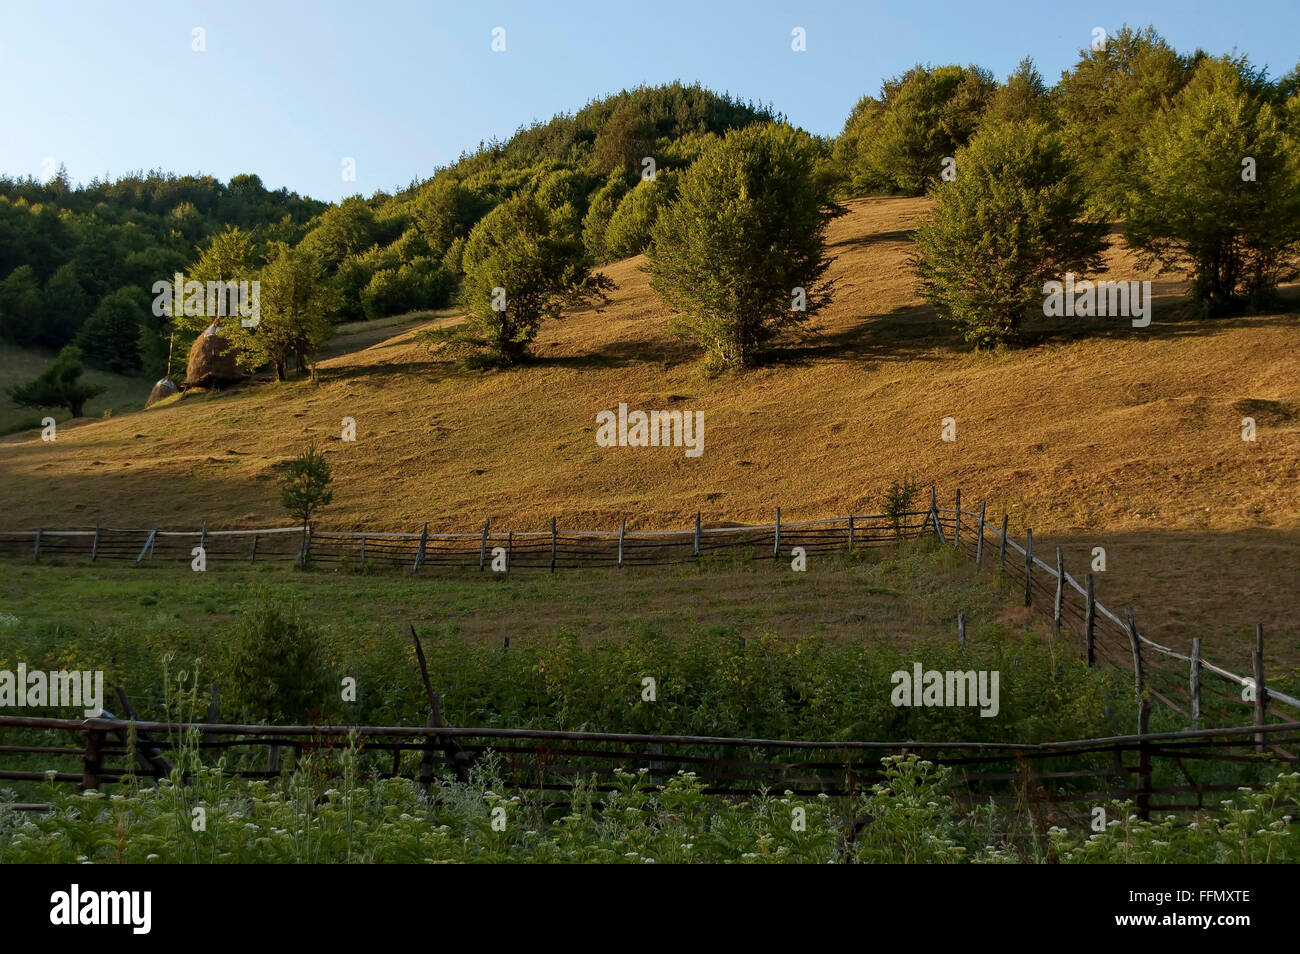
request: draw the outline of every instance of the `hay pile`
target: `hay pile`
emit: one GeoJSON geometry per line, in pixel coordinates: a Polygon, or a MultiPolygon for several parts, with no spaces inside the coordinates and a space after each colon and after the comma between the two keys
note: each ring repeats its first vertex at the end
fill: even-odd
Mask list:
{"type": "Polygon", "coordinates": [[[198,336],[191,347],[187,363],[186,382],[188,387],[211,388],[240,379],[243,375],[236,362],[236,354],[228,345],[227,339],[221,335],[219,319],[215,321],[198,336]]]}

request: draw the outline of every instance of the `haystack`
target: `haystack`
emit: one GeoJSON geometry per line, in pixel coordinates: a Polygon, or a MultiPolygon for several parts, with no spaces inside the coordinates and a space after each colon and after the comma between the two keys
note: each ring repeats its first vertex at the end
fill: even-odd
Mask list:
{"type": "Polygon", "coordinates": [[[237,380],[243,376],[236,362],[236,355],[225,337],[221,335],[219,319],[215,321],[198,336],[192,346],[188,358],[186,378],[187,386],[209,388],[237,380]]]}
{"type": "Polygon", "coordinates": [[[150,393],[146,403],[146,408],[151,406],[164,399],[179,393],[179,389],[170,376],[166,376],[155,383],[150,393]]]}

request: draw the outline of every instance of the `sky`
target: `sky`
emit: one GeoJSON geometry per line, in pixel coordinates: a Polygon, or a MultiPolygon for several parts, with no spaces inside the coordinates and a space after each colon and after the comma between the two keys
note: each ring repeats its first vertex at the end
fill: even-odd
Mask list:
{"type": "Polygon", "coordinates": [[[1050,85],[1075,62],[1096,28],[1154,25],[1177,50],[1242,53],[1277,77],[1300,62],[1300,3],[1296,0],[1061,3],[1054,0],[978,4],[948,0],[865,2],[732,0],[501,3],[392,0],[169,2],[51,2],[0,0],[0,174],[45,178],[62,164],[76,183],[150,169],[217,176],[258,173],[265,185],[328,200],[402,188],[491,139],[627,87],[683,80],[770,105],[810,133],[836,135],[856,100],[917,63],[977,63],[1003,78],[1030,54],[1050,85]],[[805,30],[806,50],[792,50],[793,29],[805,30]],[[496,28],[504,30],[505,51],[492,50],[496,28]]]}

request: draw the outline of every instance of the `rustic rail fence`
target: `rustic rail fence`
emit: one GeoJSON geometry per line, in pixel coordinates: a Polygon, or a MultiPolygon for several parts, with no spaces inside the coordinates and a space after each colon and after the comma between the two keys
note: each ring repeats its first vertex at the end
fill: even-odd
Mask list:
{"type": "MultiPolygon", "coordinates": [[[[1133,675],[1138,702],[1139,727],[1145,726],[1152,699],[1186,718],[1194,730],[1211,714],[1231,724],[1248,713],[1258,727],[1274,722],[1287,723],[1300,716],[1300,699],[1268,685],[1263,668],[1264,638],[1262,626],[1257,626],[1249,676],[1240,675],[1208,659],[1198,637],[1185,654],[1155,641],[1140,631],[1132,608],[1126,608],[1122,616],[1105,607],[1095,597],[1095,578],[1090,572],[1081,583],[1066,567],[1061,547],[1055,547],[1052,564],[1035,555],[1032,529],[1026,530],[1023,544],[1009,535],[1006,515],[999,524],[989,520],[985,504],[977,512],[962,508],[960,490],[953,508],[940,508],[932,487],[930,512],[924,524],[943,542],[959,547],[981,568],[987,565],[1024,588],[1024,603],[1050,617],[1055,635],[1072,634],[1091,665],[1103,662],[1133,675]]],[[[1261,734],[1255,739],[1257,752],[1283,744],[1261,734]]]]}
{"type": "MultiPolygon", "coordinates": [[[[1,780],[74,784],[84,791],[114,784],[130,776],[159,778],[172,772],[165,754],[187,746],[216,754],[249,747],[283,748],[299,759],[309,754],[326,758],[350,747],[371,757],[374,776],[407,778],[427,785],[462,777],[465,764],[491,756],[499,775],[511,784],[561,797],[581,778],[603,791],[615,787],[615,770],[644,770],[655,785],[679,771],[694,772],[708,793],[739,796],[786,790],[803,795],[856,796],[883,779],[881,756],[913,753],[953,769],[957,799],[968,803],[1048,806],[1059,816],[1075,815],[1085,822],[1091,807],[1110,799],[1132,800],[1143,817],[1152,811],[1217,811],[1224,793],[1265,785],[1278,771],[1300,765],[1283,747],[1300,742],[1300,722],[1037,743],[906,741],[813,741],[494,728],[369,726],[287,726],[157,722],[101,718],[82,721],[39,717],[0,716],[0,732],[44,730],[43,744],[4,744],[0,752],[79,760],[81,770],[22,770],[0,767],[1,780]],[[1208,764],[1232,763],[1234,777],[1213,779],[1208,764]],[[1254,751],[1257,731],[1274,742],[1263,755],[1254,751]],[[1241,777],[1241,767],[1255,767],[1254,779],[1241,777]]],[[[246,779],[275,777],[278,771],[237,770],[246,779]]],[[[42,803],[23,803],[12,807],[43,810],[42,803]]]]}
{"type": "Polygon", "coordinates": [[[291,560],[295,563],[409,568],[411,572],[435,566],[488,569],[499,554],[509,570],[663,565],[697,562],[722,553],[754,558],[777,558],[800,546],[810,555],[882,545],[922,534],[929,511],[919,510],[900,515],[897,523],[888,515],[872,514],[806,521],[782,521],[779,508],[774,523],[705,526],[699,513],[691,527],[664,530],[628,529],[624,520],[616,530],[566,529],[553,520],[549,531],[518,531],[495,528],[488,523],[473,532],[431,532],[427,524],[417,532],[319,530],[313,526],[261,529],[217,530],[118,529],[100,526],[66,530],[0,531],[0,555],[37,561],[54,558],[129,561],[142,566],[168,561],[189,563],[195,547],[203,547],[206,561],[222,563],[291,560]]]}
{"type": "Polygon", "coordinates": [[[685,564],[717,557],[781,559],[800,546],[809,556],[884,546],[930,533],[963,549],[981,569],[987,563],[1014,580],[1023,581],[1026,605],[1047,613],[1057,634],[1074,631],[1090,664],[1106,663],[1133,674],[1139,699],[1139,727],[1149,718],[1149,702],[1157,701],[1185,717],[1194,729],[1209,715],[1233,722],[1248,711],[1258,725],[1300,717],[1300,700],[1267,684],[1263,668],[1263,634],[1260,628],[1248,676],[1240,675],[1206,658],[1198,638],[1185,654],[1158,643],[1142,632],[1130,608],[1122,617],[1095,600],[1093,575],[1087,574],[1082,583],[1066,569],[1058,547],[1054,566],[1034,553],[1032,530],[1027,530],[1023,545],[1009,534],[1006,515],[999,524],[989,520],[985,504],[977,512],[962,507],[960,489],[953,509],[940,507],[932,486],[929,507],[896,515],[870,514],[804,521],[783,521],[779,507],[773,523],[705,526],[698,512],[692,526],[678,529],[629,530],[624,519],[617,530],[562,529],[554,519],[548,531],[506,531],[487,524],[475,532],[430,532],[427,524],[418,532],[324,531],[312,527],[224,530],[119,529],[100,526],[67,530],[0,531],[0,556],[40,559],[130,560],[137,565],[191,561],[195,547],[203,547],[206,562],[228,563],[276,560],[302,565],[406,568],[413,574],[428,566],[488,569],[499,559],[508,571],[685,564]],[[1278,705],[1292,710],[1280,715],[1278,705]]]}

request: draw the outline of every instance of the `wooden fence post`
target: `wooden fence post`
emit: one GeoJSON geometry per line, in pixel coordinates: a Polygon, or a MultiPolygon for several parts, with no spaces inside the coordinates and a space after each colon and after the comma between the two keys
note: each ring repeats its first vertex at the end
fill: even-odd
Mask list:
{"type": "Polygon", "coordinates": [[[695,519],[694,537],[693,556],[698,560],[701,556],[701,515],[698,510],[695,519]]]}
{"type": "Polygon", "coordinates": [[[624,563],[624,555],[626,524],[626,518],[621,519],[618,543],[617,566],[621,569],[624,563]]]}
{"type": "Polygon", "coordinates": [[[1025,604],[1027,607],[1032,606],[1032,571],[1033,565],[1032,546],[1033,542],[1032,529],[1027,529],[1025,579],[1025,604]]]}
{"type": "Polygon", "coordinates": [[[1087,662],[1089,668],[1096,668],[1095,647],[1096,604],[1094,584],[1094,575],[1090,572],[1086,577],[1085,639],[1086,646],[1087,662]]]}
{"type": "Polygon", "coordinates": [[[258,543],[258,533],[254,532],[252,535],[252,541],[250,557],[250,564],[255,563],[258,543]]]}
{"type": "Polygon", "coordinates": [[[848,552],[852,554],[854,547],[855,525],[854,516],[850,515],[848,518],[848,552]]]}
{"type": "Polygon", "coordinates": [[[1202,643],[1200,637],[1193,637],[1190,667],[1189,688],[1190,692],[1192,729],[1199,729],[1201,714],[1201,695],[1202,643]]]}
{"type": "Polygon", "coordinates": [[[299,564],[301,568],[306,569],[310,558],[310,553],[312,530],[310,523],[308,523],[305,529],[303,542],[299,557],[299,564]]]}
{"type": "Polygon", "coordinates": [[[1005,513],[1002,524],[999,553],[999,568],[1004,568],[1007,544],[1007,536],[1009,516],[1005,513]]]}
{"type": "Polygon", "coordinates": [[[1056,566],[1057,582],[1054,605],[1054,636],[1059,638],[1062,626],[1065,574],[1062,548],[1058,546],[1056,550],[1056,566]]]}
{"type": "Polygon", "coordinates": [[[206,520],[203,520],[201,525],[199,546],[206,554],[206,520]]]}
{"type": "MultiPolygon", "coordinates": [[[[1257,644],[1256,650],[1252,654],[1253,671],[1255,686],[1254,723],[1256,727],[1263,727],[1266,723],[1267,692],[1263,661],[1263,648],[1264,640],[1262,624],[1257,624],[1256,628],[1257,644]]],[[[1264,732],[1257,732],[1256,737],[1256,752],[1262,754],[1265,750],[1265,736],[1264,732]]]]}
{"type": "Polygon", "coordinates": [[[984,545],[986,501],[982,501],[978,521],[977,538],[976,557],[977,569],[982,566],[982,560],[984,545]]]}
{"type": "Polygon", "coordinates": [[[100,535],[100,524],[99,520],[96,520],[95,529],[95,533],[92,544],[91,563],[95,562],[97,558],[97,552],[100,535]]]}
{"type": "Polygon", "coordinates": [[[481,542],[479,568],[481,572],[485,570],[487,546],[490,523],[490,520],[485,522],[482,534],[481,542]]]}
{"type": "Polygon", "coordinates": [[[936,488],[933,484],[931,487],[931,511],[927,518],[933,520],[935,530],[937,535],[942,543],[946,543],[946,538],[941,523],[937,506],[937,492],[936,488]]]}
{"type": "Polygon", "coordinates": [[[774,559],[779,559],[781,527],[781,507],[776,507],[776,516],[774,538],[774,559]]]}
{"type": "Polygon", "coordinates": [[[955,522],[954,541],[954,545],[960,545],[960,532],[962,520],[961,499],[961,493],[960,488],[957,488],[956,493],[955,522]]]}
{"type": "Polygon", "coordinates": [[[551,534],[552,538],[551,543],[551,556],[550,571],[554,572],[556,567],[557,547],[557,519],[554,515],[552,519],[551,534]]]}
{"type": "Polygon", "coordinates": [[[364,569],[366,560],[366,534],[362,533],[360,540],[360,561],[362,569],[364,569]]]}
{"type": "MultiPolygon", "coordinates": [[[[1138,702],[1138,736],[1145,737],[1149,729],[1150,704],[1145,695],[1144,675],[1140,641],[1132,607],[1126,607],[1127,629],[1132,652],[1135,678],[1135,686],[1138,702]]],[[[1144,737],[1139,742],[1139,764],[1138,768],[1139,784],[1136,801],[1139,817],[1146,821],[1149,816],[1151,781],[1151,757],[1149,745],[1144,737]]]]}
{"type": "Polygon", "coordinates": [[[157,529],[155,529],[149,534],[145,543],[134,562],[138,565],[150,551],[157,533],[157,529]]]}
{"type": "Polygon", "coordinates": [[[87,726],[86,731],[86,748],[82,757],[83,763],[83,773],[80,787],[82,791],[98,789],[100,782],[99,776],[102,769],[102,753],[104,738],[101,730],[93,726],[87,726]]]}
{"type": "Polygon", "coordinates": [[[513,553],[512,547],[513,531],[508,532],[507,541],[506,568],[507,572],[511,569],[513,553]]]}
{"type": "Polygon", "coordinates": [[[35,536],[33,555],[33,562],[37,562],[39,554],[40,544],[43,531],[42,527],[37,529],[35,536]]]}
{"type": "Polygon", "coordinates": [[[420,568],[425,556],[428,534],[428,525],[426,521],[423,527],[417,552],[411,571],[414,575],[420,568]]]}

